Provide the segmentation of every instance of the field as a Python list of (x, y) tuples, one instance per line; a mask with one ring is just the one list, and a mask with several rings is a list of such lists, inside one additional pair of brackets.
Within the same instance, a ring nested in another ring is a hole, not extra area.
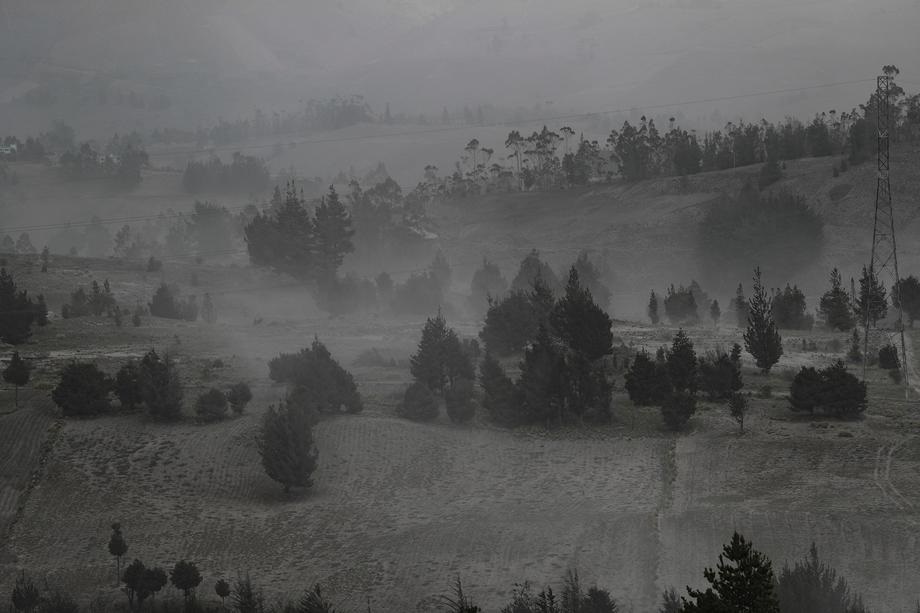
[[(343, 610), (423, 611), (459, 577), (479, 604), (494, 611), (509, 599), (514, 582), (557, 583), (568, 568), (577, 567), (586, 581), (608, 588), (629, 611), (653, 611), (662, 588), (702, 584), (702, 568), (714, 565), (719, 549), (736, 528), (772, 557), (777, 568), (805, 555), (812, 541), (875, 610), (908, 611), (920, 594), (920, 417), (916, 412), (918, 391), (909, 402), (881, 370), (870, 369), (870, 408), (861, 421), (804, 420), (789, 412), (785, 396), (794, 371), (803, 364), (826, 364), (846, 351), (848, 334), (784, 332), (786, 354), (768, 378), (757, 373), (746, 355), (745, 388), (756, 394), (743, 435), (721, 405), (703, 403), (688, 432), (678, 436), (663, 431), (657, 409), (633, 407), (618, 380), (611, 426), (553, 431), (497, 429), (481, 416), (468, 426), (411, 423), (394, 416), (394, 407), (410, 377), (405, 366), (352, 366), (359, 353), (373, 346), (403, 360), (413, 351), (423, 321), (373, 312), (332, 318), (316, 310), (307, 294), (278, 278), (243, 267), (168, 263), (163, 274), (144, 274), (141, 265), (55, 256), (49, 273), (41, 274), (34, 259), (10, 256), (8, 264), (21, 286), (45, 293), (54, 312), (77, 285), (108, 278), (122, 305), (147, 300), (160, 279), (181, 283), (184, 292), (215, 294), (220, 321), (212, 326), (146, 318), (142, 326), (118, 328), (106, 318), (55, 319), (20, 349), (40, 366), (36, 378), (14, 408), (11, 389), (0, 392), (0, 594), (6, 593), (18, 569), (24, 568), (56, 587), (78, 591), (85, 601), (102, 595), (121, 599), (106, 546), (112, 521), (121, 521), (132, 557), (163, 566), (185, 557), (198, 563), (205, 578), (201, 593), (212, 599), (214, 580), (249, 573), (271, 598), (292, 595), (319, 581)], [(561, 194), (487, 198), (463, 207), (435, 211), (446, 253), (457, 266), (454, 289), (460, 294), (482, 255), (494, 256), (508, 276), (515, 261), (533, 246), (543, 249), (554, 266), (561, 266), (583, 247), (605, 255), (620, 295), (613, 303), (616, 342), (653, 349), (670, 341), (675, 329), (636, 324), (650, 278), (668, 269), (668, 280), (685, 283), (694, 272), (691, 237), (666, 238), (696, 218), (699, 205), (743, 179), (741, 171), (701, 177), (690, 193), (672, 193), (666, 181)], [(312, 491), (287, 497), (262, 472), (253, 440), (261, 413), (284, 392), (267, 379), (267, 359), (308, 344), (316, 334), (355, 376), (366, 403), (362, 415), (324, 419), (315, 432), (321, 460)], [(249, 380), (256, 395), (245, 415), (213, 425), (152, 423), (137, 413), (90, 420), (59, 420), (49, 395), (58, 369), (71, 359), (94, 360), (109, 371), (152, 347), (177, 357), (188, 400), (209, 387)], [(861, 257), (847, 238), (865, 226), (858, 193), (843, 200), (841, 220), (831, 229), (825, 259)], [(790, 165), (789, 182), (814, 194), (815, 206), (827, 206), (830, 160), (807, 160)], [(688, 331), (699, 351), (740, 341), (740, 331), (725, 322), (718, 330), (702, 326)], [(450, 323), (464, 336), (475, 336), (480, 323), (459, 310)], [(862, 185), (872, 169), (858, 169), (847, 180)], [(803, 336), (820, 350), (802, 352)], [(202, 282), (195, 288), (187, 283), (194, 272)], [(910, 331), (911, 346), (920, 344), (920, 334)]]

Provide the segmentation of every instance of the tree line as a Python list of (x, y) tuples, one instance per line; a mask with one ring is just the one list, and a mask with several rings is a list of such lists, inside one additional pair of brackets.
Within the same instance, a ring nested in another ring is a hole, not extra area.
[[(687, 587), (684, 594), (668, 587), (661, 595), (658, 613), (816, 613), (869, 613), (862, 598), (836, 570), (819, 556), (817, 546), (812, 543), (806, 556), (775, 571), (772, 560), (740, 533), (734, 532), (719, 554), (716, 565), (702, 570), (704, 588)], [(179, 608), (167, 597), (155, 598), (169, 584), (182, 595), (181, 609), (188, 613), (231, 611), (238, 613), (335, 613), (335, 605), (324, 593), (320, 583), (304, 589), (299, 597), (283, 599), (270, 604), (263, 590), (248, 572), (229, 581), (220, 575), (206, 583), (214, 590), (210, 600), (201, 590), (205, 577), (195, 562), (180, 558), (166, 571), (162, 566), (149, 566), (137, 558), (121, 569), (122, 562), (130, 549), (121, 523), (115, 522), (106, 549), (115, 561), (117, 582), (121, 585), (130, 611), (173, 611)], [(500, 613), (620, 613), (626, 610), (608, 589), (584, 582), (576, 569), (570, 568), (556, 585), (538, 586), (527, 580), (515, 584), (507, 602), (499, 609)], [(9, 595), (11, 610), (21, 613), (79, 613), (83, 609), (68, 592), (45, 585), (43, 589), (23, 570), (18, 576)], [(438, 598), (434, 610), (456, 613), (480, 613), (484, 611), (457, 575), (450, 589)], [(121, 610), (114, 602), (95, 600), (91, 611)], [(372, 611), (369, 601), (365, 611)]]

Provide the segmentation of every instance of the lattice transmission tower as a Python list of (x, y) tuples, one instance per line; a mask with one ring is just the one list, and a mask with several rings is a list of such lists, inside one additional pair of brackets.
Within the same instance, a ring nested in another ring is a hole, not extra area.
[[(868, 272), (870, 284), (877, 281), (885, 286), (885, 281), (889, 281), (891, 289), (899, 287), (899, 276), (895, 227), (890, 184), (890, 93), (893, 77), (885, 75), (877, 77), (876, 109), (877, 113), (877, 184), (872, 246)], [(897, 334), (900, 340), (900, 355), (906, 395), (909, 395), (909, 373), (901, 304), (900, 299), (896, 308), (896, 317), (893, 330), (884, 330), (890, 342)], [(865, 381), (868, 361), (870, 328), (874, 325), (874, 302), (879, 299), (869, 287), (862, 297), (864, 301), (864, 343), (863, 376)]]

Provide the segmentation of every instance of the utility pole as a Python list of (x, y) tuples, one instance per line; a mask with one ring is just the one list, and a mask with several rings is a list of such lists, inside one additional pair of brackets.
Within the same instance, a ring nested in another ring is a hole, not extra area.
[[(870, 284), (880, 280), (883, 274), (891, 281), (893, 288), (899, 288), (899, 276), (895, 230), (890, 183), (890, 91), (893, 78), (890, 74), (877, 77), (876, 109), (877, 113), (877, 184), (872, 247), (868, 271)], [(902, 371), (905, 384), (905, 395), (909, 398), (909, 372), (904, 331), (902, 307), (899, 299), (894, 330), (900, 337)], [(868, 288), (864, 303), (864, 336), (863, 381), (866, 379), (869, 350), (869, 332), (872, 322), (873, 300), (877, 299)]]

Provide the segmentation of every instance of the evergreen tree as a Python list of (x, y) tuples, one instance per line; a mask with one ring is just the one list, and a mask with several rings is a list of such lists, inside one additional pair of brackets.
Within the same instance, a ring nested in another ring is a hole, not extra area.
[(652, 324), (657, 325), (660, 320), (658, 306), (659, 299), (655, 292), (651, 290), (647, 310), (647, 314)]
[(141, 396), (149, 414), (155, 419), (165, 421), (175, 421), (181, 417), (183, 402), (183, 393), (177, 370), (173, 361), (167, 354), (163, 360), (153, 349), (142, 358), (139, 367), (139, 375)]
[(550, 314), (550, 325), (560, 336), (562, 340), (575, 354), (589, 362), (593, 362), (612, 352), (613, 335), (611, 330), (612, 322), (610, 318), (594, 301), (591, 292), (581, 285), (578, 271), (572, 266), (563, 297), (559, 299)]
[(140, 369), (138, 363), (132, 359), (127, 362), (116, 374), (114, 382), (114, 393), (120, 402), (122, 410), (133, 410), (137, 408), (142, 404), (143, 400), (141, 389)]
[(309, 348), (302, 349), (298, 354), (281, 354), (269, 362), (270, 377), (273, 381), (288, 383), (294, 391), (302, 391), (310, 394), (316, 409), (326, 412), (339, 412), (343, 409), (349, 413), (357, 413), (363, 410), (363, 405), (352, 375), (337, 362), (326, 347), (317, 337)]
[(36, 609), (41, 602), (41, 595), (37, 587), (31, 579), (26, 575), (25, 571), (21, 571), (13, 587), (10, 597), (11, 604), (16, 611), (20, 613), (30, 613)]
[(463, 350), (457, 333), (448, 327), (440, 311), (434, 319), (428, 318), (423, 329), (417, 352), (410, 357), (410, 371), (414, 378), (436, 393), (443, 393), (459, 378), (474, 379), (474, 372), (472, 362)]
[(29, 297), (26, 291), (18, 291), (14, 281), (4, 268), (0, 266), (0, 341), (13, 345), (23, 344), (32, 335), (31, 328), (38, 318), (35, 305)]
[(785, 565), (780, 573), (777, 584), (777, 595), (781, 612), (786, 613), (861, 613), (865, 611), (861, 597), (852, 593), (846, 580), (819, 558), (816, 546), (813, 542), (808, 555), (804, 560), (797, 561), (793, 567)]
[(742, 284), (740, 282), (737, 288), (735, 297), (732, 300), (731, 305), (736, 317), (737, 326), (740, 328), (745, 328), (748, 324), (749, 307), (747, 298), (745, 297)]
[(238, 415), (242, 414), (247, 404), (251, 401), (253, 396), (250, 388), (248, 384), (241, 381), (231, 387), (227, 395), (227, 399), (233, 412)]
[(201, 583), (202, 579), (200, 572), (195, 564), (184, 560), (179, 560), (170, 571), (170, 581), (175, 588), (183, 592), (184, 602), (188, 606), (190, 596), (196, 587)]
[(772, 308), (771, 312), (774, 320), (779, 328), (801, 330), (811, 329), (814, 322), (812, 317), (806, 313), (806, 300), (803, 292), (796, 286), (791, 287), (787, 284), (783, 290), (774, 292), (771, 302)]
[(665, 313), (668, 319), (672, 324), (679, 325), (695, 325), (699, 322), (698, 305), (692, 289), (681, 286), (677, 289), (671, 284), (664, 299)]
[(294, 409), (282, 401), (277, 409), (273, 406), (269, 407), (263, 417), (261, 428), (257, 441), (263, 467), (268, 476), (282, 485), (285, 493), (289, 493), (291, 487), (310, 488), (313, 483), (311, 477), (317, 466), (317, 451), (314, 444), (312, 432), (308, 419), (304, 411)]
[(42, 262), (41, 271), (43, 273), (47, 273), (48, 269), (48, 265), (50, 260), (50, 252), (48, 246), (45, 246), (41, 253), (41, 264)]
[(547, 425), (551, 419), (556, 418), (559, 422), (563, 421), (566, 395), (565, 366), (564, 359), (559, 349), (553, 341), (547, 328), (541, 324), (533, 344), (525, 352), (518, 384), (521, 396), (524, 416), (527, 422), (543, 422)]
[(316, 208), (313, 227), (317, 258), (317, 280), (321, 285), (333, 280), (346, 255), (354, 251), (354, 246), (351, 239), (354, 234), (351, 217), (339, 198), (333, 186), (329, 188), (329, 192)]
[(529, 292), (535, 288), (538, 283), (542, 284), (544, 288), (548, 289), (551, 295), (557, 295), (560, 289), (560, 281), (548, 264), (541, 260), (539, 252), (534, 248), (522, 261), (518, 271), (511, 284), (511, 289), (525, 292)]
[(739, 424), (740, 431), (744, 433), (744, 421), (747, 409), (747, 399), (745, 395), (735, 390), (730, 396), (728, 402), (730, 417)]
[(480, 365), (480, 382), (483, 392), (482, 405), (489, 413), (494, 421), (500, 425), (511, 426), (516, 425), (520, 419), (519, 410), (519, 399), (513, 382), (497, 360), (487, 351)]
[(452, 270), (443, 252), (439, 249), (436, 253), (434, 258), (429, 268), (429, 273), (433, 279), (435, 279), (443, 292), (447, 292), (450, 287), (452, 278)]
[(712, 319), (714, 327), (718, 328), (719, 322), (721, 315), (721, 309), (719, 305), (718, 300), (713, 300), (710, 306), (710, 318)]
[(770, 560), (762, 553), (756, 550), (739, 534), (735, 531), (730, 543), (724, 546), (716, 569), (708, 568), (704, 570), (704, 576), (711, 586), (705, 592), (688, 588), (688, 594), (692, 600), (684, 599), (684, 613), (779, 613), (780, 609), (775, 590), (775, 579)]
[(842, 279), (838, 269), (834, 268), (830, 275), (831, 288), (821, 296), (819, 307), (819, 312), (823, 318), (827, 327), (833, 330), (845, 331), (851, 329), (856, 324), (851, 310), (849, 297), (842, 285)]
[(692, 342), (683, 330), (679, 329), (673, 340), (672, 346), (667, 355), (666, 362), (669, 379), (675, 391), (685, 391), (691, 394), (696, 393), (698, 373), (698, 360)]
[(306, 203), (292, 181), (286, 187), (284, 197), (269, 212), (256, 215), (244, 229), (244, 233), (250, 260), (257, 266), (269, 267), (278, 272), (289, 274), (299, 279), (314, 280), (319, 268), (316, 255), (317, 251), (313, 220), (306, 208)]
[(695, 412), (696, 406), (696, 399), (694, 395), (685, 390), (675, 390), (664, 398), (661, 407), (661, 413), (666, 426), (673, 431), (679, 431), (683, 429)]
[(582, 251), (579, 255), (573, 265), (578, 274), (579, 281), (582, 287), (588, 290), (596, 303), (604, 310), (610, 304), (611, 292), (601, 279), (601, 272), (598, 268), (589, 258), (587, 252)]
[(32, 368), (30, 364), (21, 358), (19, 352), (13, 352), (9, 365), (4, 369), (2, 375), (4, 381), (14, 386), (14, 406), (18, 408), (18, 389), (29, 383)]
[(920, 317), (920, 280), (913, 275), (900, 279), (899, 283), (895, 284), (891, 289), (892, 304), (897, 308), (901, 308), (909, 326), (913, 327), (914, 321)]
[(80, 363), (72, 362), (63, 369), (59, 383), (52, 392), (52, 399), (61, 409), (64, 416), (90, 416), (106, 412), (111, 408), (109, 397), (111, 389), (111, 381), (108, 376), (92, 363)]
[(762, 283), (760, 267), (756, 267), (754, 273), (754, 285), (752, 294), (748, 304), (748, 326), (743, 336), (746, 350), (755, 358), (756, 364), (764, 373), (768, 373), (772, 367), (783, 354), (782, 341), (772, 316), (772, 307)]
[(482, 266), (474, 274), (470, 289), (471, 294), (470, 299), (471, 306), (478, 312), (490, 305), (490, 301), (501, 299), (509, 287), (498, 266), (484, 258)]
[(859, 284), (859, 294), (856, 300), (856, 311), (860, 323), (864, 325), (867, 321), (870, 325), (875, 326), (879, 320), (887, 316), (887, 293), (874, 270), (870, 273), (864, 265)]
[(121, 559), (128, 552), (128, 547), (122, 533), (120, 523), (116, 522), (111, 525), (112, 529), (112, 534), (108, 546), (108, 552), (116, 559), (116, 584), (121, 575), (120, 570)]
[(638, 406), (660, 405), (672, 391), (672, 388), (665, 363), (656, 362), (645, 351), (637, 353), (625, 377), (625, 387), (632, 402)]

